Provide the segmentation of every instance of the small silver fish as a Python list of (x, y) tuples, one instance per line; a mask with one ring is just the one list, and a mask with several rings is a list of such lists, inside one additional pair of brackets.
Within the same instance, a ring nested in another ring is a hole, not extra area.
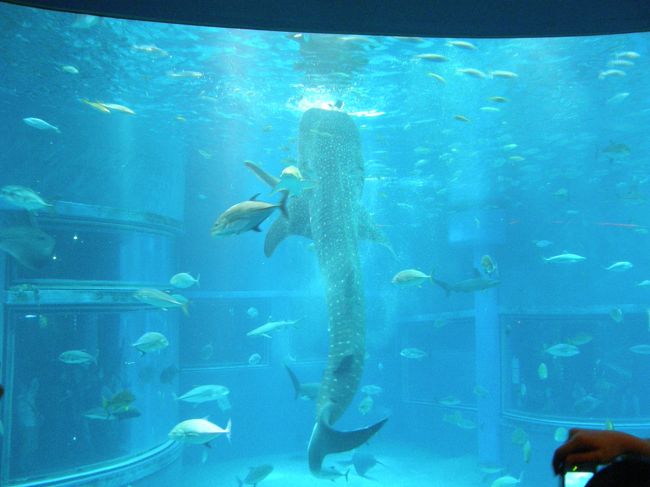
[(41, 130), (51, 130), (61, 134), (60, 129), (41, 119), (33, 117), (23, 118), (23, 122), (32, 127)]
[(137, 341), (132, 344), (132, 347), (136, 348), (143, 355), (150, 352), (161, 350), (169, 345), (167, 338), (162, 334), (158, 332), (147, 332), (140, 337)]
[(199, 286), (200, 274), (195, 278), (188, 273), (176, 273), (170, 280), (171, 285), (177, 288), (187, 288), (191, 287), (195, 285)]
[(33, 190), (27, 187), (16, 185), (7, 185), (0, 188), (0, 197), (14, 205), (29, 211), (36, 211), (48, 208), (52, 208), (53, 205), (47, 202)]
[(143, 288), (138, 290), (134, 293), (134, 297), (139, 301), (165, 310), (169, 308), (176, 308), (180, 307), (185, 315), (188, 315), (188, 306), (189, 302), (186, 299), (179, 295), (171, 295), (154, 288)]
[(420, 349), (411, 347), (413, 348), (404, 348), (400, 353), (401, 356), (405, 358), (410, 359), (420, 360), (427, 356), (426, 352)]
[(63, 352), (59, 355), (59, 360), (67, 364), (82, 364), (97, 363), (96, 357), (93, 356), (86, 352), (82, 350), (71, 350)]

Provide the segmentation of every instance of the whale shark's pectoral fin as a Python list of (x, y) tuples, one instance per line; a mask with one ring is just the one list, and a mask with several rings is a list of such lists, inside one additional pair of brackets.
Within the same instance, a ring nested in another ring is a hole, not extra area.
[[(297, 235), (312, 239), (310, 223), (309, 200), (304, 197), (294, 197), (289, 201), (287, 210), (290, 218), (280, 218), (276, 219), (269, 229), (265, 238), (264, 251), (266, 257), (270, 257), (281, 242), (290, 235)], [(388, 240), (384, 234), (373, 221), (371, 216), (364, 208), (360, 207), (357, 212), (358, 230), (359, 238), (371, 241), (385, 247), (396, 260), (397, 257)]]
[(272, 188), (276, 187), (280, 181), (280, 179), (276, 177), (271, 175), (264, 170), (252, 161), (245, 161), (244, 163), (246, 167), (247, 167), (261, 180), (267, 184)]
[(289, 201), (287, 206), (288, 218), (280, 217), (276, 219), (269, 229), (265, 238), (264, 247), (264, 252), (266, 257), (270, 257), (281, 242), (290, 235), (297, 235), (312, 239), (310, 224), (309, 207), (309, 203), (307, 199), (300, 197), (294, 197)]
[(310, 471), (316, 476), (327, 476), (327, 472), (322, 472), (322, 463), (325, 456), (332, 453), (337, 453), (352, 450), (364, 444), (384, 425), (388, 418), (386, 418), (368, 427), (351, 431), (338, 431), (332, 428), (327, 420), (327, 413), (326, 409), (314, 426), (309, 443), (308, 450), (308, 456)]
[(387, 238), (378, 226), (374, 222), (371, 216), (365, 208), (360, 207), (357, 214), (358, 228), (358, 235), (360, 239), (371, 241), (385, 247), (396, 260), (398, 258), (389, 242)]

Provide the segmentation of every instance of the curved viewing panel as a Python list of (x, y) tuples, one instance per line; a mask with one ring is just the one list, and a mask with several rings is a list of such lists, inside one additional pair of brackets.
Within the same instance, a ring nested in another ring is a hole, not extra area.
[(2, 279), (0, 331), (0, 484), (12, 486), (61, 485), (212, 485), (312, 486), (327, 480), (382, 486), (441, 485), (453, 477), (455, 486), (552, 485), (551, 457), (573, 426), (619, 430), (646, 437), (650, 431), (650, 393), (644, 385), (650, 369), (650, 216), (650, 144), (645, 131), (650, 119), (650, 35), (639, 33), (589, 37), (476, 39), (271, 32), (144, 22), (47, 11), (0, 3), (3, 72), (0, 78), (0, 275)]

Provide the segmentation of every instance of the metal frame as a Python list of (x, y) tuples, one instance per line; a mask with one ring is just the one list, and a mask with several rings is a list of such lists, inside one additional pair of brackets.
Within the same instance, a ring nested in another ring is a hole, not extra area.
[[(132, 293), (141, 286), (168, 288), (168, 283), (142, 283), (111, 281), (73, 281), (57, 279), (21, 279), (20, 283), (7, 289), (11, 267), (7, 262), (11, 258), (2, 254), (0, 258), (0, 273), (3, 283), (0, 302), (0, 377), (10, 397), (13, 395), (14, 359), (16, 328), (9, 319), (10, 314), (37, 306), (41, 309), (60, 311), (71, 310), (105, 312), (115, 312), (151, 308), (135, 300)], [(123, 485), (152, 474), (173, 462), (180, 455), (181, 447), (170, 441), (144, 452), (127, 458), (119, 458), (96, 464), (72, 473), (55, 473), (51, 476), (9, 483), (9, 468), (0, 468), (0, 485), (21, 486), (48, 486), (52, 485), (77, 486), (108, 482)], [(44, 214), (38, 217), (39, 222), (52, 226), (76, 225), (96, 229), (130, 230), (172, 238), (182, 233), (182, 223), (170, 218), (152, 214), (98, 206), (66, 202), (57, 202), (55, 215)], [(0, 405), (0, 418), (5, 426), (5, 434), (0, 439), (0, 465), (9, 465), (10, 460), (12, 401), (6, 396)]]
[(119, 460), (106, 465), (92, 467), (87, 470), (24, 482), (12, 483), (1, 483), (10, 487), (45, 487), (49, 486), (66, 487), (81, 487), (91, 485), (126, 485), (151, 475), (170, 465), (179, 458), (182, 450), (182, 445), (172, 441), (168, 441), (145, 452), (135, 456)]

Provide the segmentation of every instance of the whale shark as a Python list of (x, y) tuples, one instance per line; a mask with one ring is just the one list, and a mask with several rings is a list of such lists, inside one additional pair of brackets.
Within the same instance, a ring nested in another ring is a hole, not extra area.
[[(367, 427), (351, 431), (337, 431), (333, 426), (344, 413), (352, 401), (358, 388), (363, 370), (365, 350), (365, 304), (358, 245), (359, 239), (368, 239), (388, 246), (387, 240), (373, 224), (369, 215), (360, 203), (364, 180), (364, 173), (359, 132), (350, 116), (340, 111), (311, 109), (304, 113), (300, 122), (298, 144), (298, 167), (305, 178), (315, 184), (301, 195), (290, 198), (287, 207), (289, 218), (275, 221), (265, 237), (265, 254), (270, 257), (278, 244), (290, 234), (302, 235), (313, 240), (326, 295), (329, 337), (327, 362), (317, 396), (316, 419), (308, 446), (308, 460), (311, 473), (317, 477), (330, 478), (331, 471), (322, 467), (323, 459), (329, 454), (351, 450), (367, 442), (386, 422), (387, 418)], [(278, 180), (260, 169), (247, 164), (261, 179), (271, 185)]]

